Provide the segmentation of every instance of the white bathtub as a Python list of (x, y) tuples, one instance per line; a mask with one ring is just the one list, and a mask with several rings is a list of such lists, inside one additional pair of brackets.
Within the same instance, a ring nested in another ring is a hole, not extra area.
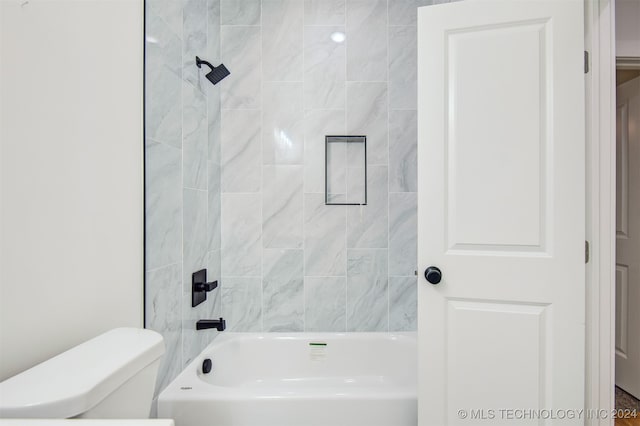
[[(222, 332), (158, 397), (158, 418), (174, 418), (177, 426), (415, 426), (417, 422), (417, 349), (415, 333), (236, 333)], [(212, 371), (208, 374), (203, 374), (202, 366), (205, 359), (212, 359)]]

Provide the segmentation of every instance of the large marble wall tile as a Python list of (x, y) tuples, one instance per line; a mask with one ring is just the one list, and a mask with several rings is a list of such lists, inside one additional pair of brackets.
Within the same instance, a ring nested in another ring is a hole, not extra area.
[(304, 132), (303, 84), (288, 82), (264, 82), (262, 138), (263, 144), (263, 164), (294, 164), (299, 165), (303, 164)]
[[(184, 319), (182, 323), (182, 330), (183, 340), (182, 349), (183, 369), (195, 359), (204, 349), (209, 343), (211, 343), (219, 332), (214, 329), (196, 330), (196, 323), (197, 319)], [(184, 303), (190, 302), (190, 296), (188, 300), (185, 295), (185, 297)], [(214, 318), (219, 318), (220, 316)]]
[(347, 132), (350, 134), (367, 136), (367, 161), (369, 165), (386, 165), (388, 161), (388, 110), (387, 83), (371, 83), (349, 82), (347, 86)]
[(221, 141), (222, 174), (221, 181), (222, 192), (258, 192), (261, 187), (261, 169), (260, 124), (260, 110), (222, 110)]
[(179, 149), (147, 139), (145, 152), (146, 193), (146, 269), (155, 269), (173, 263), (180, 263), (182, 259), (182, 184), (181, 153)]
[(153, 13), (147, 13), (145, 72), (146, 76), (145, 83), (146, 87), (145, 94), (146, 98), (145, 109), (145, 127), (147, 137), (181, 148), (182, 129), (181, 125), (182, 113), (181, 90), (182, 86), (181, 73), (181, 40), (173, 33), (162, 19)]
[(263, 253), (263, 331), (285, 332), (304, 331), (304, 303), (303, 272), (304, 266), (302, 250), (265, 249)]
[(389, 271), (391, 275), (413, 276), (417, 268), (417, 193), (391, 193), (389, 196)]
[(183, 192), (184, 211), (183, 216), (183, 243), (184, 291), (190, 294), (191, 288), (191, 277), (192, 273), (206, 267), (206, 257), (208, 249), (207, 226), (207, 191), (204, 191), (185, 188)]
[(418, 6), (416, 0), (391, 0), (389, 3), (389, 26), (404, 25), (402, 26), (411, 25), (417, 25), (417, 8)]
[(220, 36), (221, 22), (220, 13), (220, 0), (207, 0), (207, 10), (206, 14), (207, 20), (207, 34), (206, 45), (208, 57), (205, 59), (212, 61), (219, 62), (220, 56)]
[(207, 68), (198, 69), (195, 63), (195, 56), (199, 56), (206, 61), (210, 59), (202, 57), (207, 51), (207, 0), (183, 0), (183, 44), (182, 53), (183, 73), (182, 78), (204, 93), (204, 86), (209, 83), (204, 76), (204, 72)]
[(389, 331), (417, 331), (417, 279), (414, 275), (410, 277), (390, 277), (389, 288)]
[[(207, 272), (209, 281), (216, 281), (220, 284), (222, 275), (221, 270), (221, 250), (217, 249), (208, 252), (207, 257)], [(212, 316), (217, 312), (221, 312), (220, 307), (221, 299), (217, 296), (221, 292), (216, 290), (216, 300), (212, 307), (213, 311), (209, 312)]]
[(303, 166), (264, 166), (263, 171), (262, 216), (263, 214), (262, 233), (263, 248), (302, 248), (303, 242)]
[(212, 162), (219, 165), (221, 164), (221, 110), (220, 89), (219, 85), (214, 86), (210, 84), (206, 91), (207, 102), (208, 142), (208, 161)]
[(417, 109), (417, 30), (415, 26), (399, 26), (397, 27), (389, 27), (389, 98), (390, 108), (395, 109)]
[(306, 112), (305, 116), (304, 157), (304, 191), (307, 193), (325, 193), (325, 136), (330, 135), (343, 135), (346, 131), (346, 116), (344, 110), (311, 110)]
[(165, 69), (160, 69), (154, 77), (148, 77), (146, 81), (147, 87), (147, 91), (151, 92), (146, 98), (146, 121), (147, 136), (179, 148), (181, 147), (181, 138), (182, 134), (181, 121), (182, 112), (181, 93), (181, 78)]
[(262, 245), (261, 241), (262, 221), (260, 209), (261, 198), (260, 194), (226, 194), (222, 193), (222, 277), (237, 276), (261, 276), (261, 260)]
[(348, 249), (347, 283), (347, 331), (388, 331), (388, 282), (387, 249)]
[(207, 120), (207, 105), (205, 97), (201, 92), (189, 83), (184, 82), (182, 95), (183, 101), (183, 186), (189, 188), (201, 189), (205, 190), (207, 187), (207, 152), (208, 146), (207, 129), (208, 125)]
[[(207, 81), (205, 92), (207, 97), (208, 139), (208, 160), (216, 164), (220, 164), (220, 147), (221, 103), (220, 84), (216, 85), (211, 84)], [(207, 0), (207, 59), (216, 65), (220, 63), (220, 0)]]
[(346, 275), (345, 218), (345, 206), (325, 206), (324, 194), (304, 194), (305, 258), (305, 276), (331, 276)]
[[(183, 369), (182, 358), (182, 337), (181, 322), (178, 321), (177, 329), (170, 331), (161, 332), (165, 346), (165, 352), (158, 370), (158, 375), (156, 379), (154, 394), (155, 399), (169, 383), (174, 380)], [(147, 326), (148, 329), (153, 329), (153, 327)]]
[(220, 166), (210, 162), (209, 161), (208, 166), (209, 181), (208, 182), (208, 199), (207, 226), (208, 248), (210, 250), (219, 250), (221, 247), (221, 189), (220, 185), (221, 183)]
[(182, 370), (181, 351), (181, 343), (182, 339), (181, 322), (182, 269), (180, 262), (157, 269), (146, 272), (145, 304), (146, 318), (146, 327), (162, 334), (165, 342), (165, 352), (159, 370), (155, 390), (156, 396)]
[(220, 20), (223, 25), (260, 25), (261, 21), (261, 0), (221, 0), (221, 11)]
[(347, 247), (352, 248), (386, 248), (388, 244), (388, 225), (387, 223), (389, 203), (388, 195), (387, 166), (369, 166), (367, 176), (367, 205), (361, 206), (348, 206), (347, 219)]
[(262, 5), (263, 12), (262, 31), (263, 61), (262, 68), (263, 78), (267, 81), (296, 81), (301, 82), (303, 78), (303, 26), (304, 6), (302, 0), (263, 0)]
[(305, 25), (326, 25), (330, 26), (341, 25), (345, 25), (346, 0), (304, 0), (304, 21)]
[[(146, 18), (146, 31), (145, 42), (146, 52), (145, 61), (147, 78), (154, 77), (157, 72), (162, 69), (166, 69), (177, 77), (181, 77), (182, 68), (181, 57), (181, 39), (158, 14), (153, 11), (147, 11)], [(182, 24), (182, 15), (179, 15), (181, 30)], [(154, 94), (147, 92), (147, 95)]]
[(182, 9), (183, 5), (181, 1), (171, 0), (146, 0), (145, 5), (146, 5), (147, 33), (149, 35), (148, 26), (150, 15), (154, 15), (162, 19), (177, 37), (182, 38), (182, 27), (183, 23), (182, 16)]
[(346, 277), (305, 277), (304, 283), (305, 289), (305, 331), (338, 332), (342, 332), (346, 331)]
[(330, 36), (335, 33), (345, 33), (345, 26), (304, 26), (304, 55), (305, 109), (315, 109), (322, 108), (345, 109), (345, 86), (346, 74), (345, 70), (346, 54), (345, 43), (334, 42)]
[[(261, 65), (262, 59), (261, 30), (260, 26), (232, 26), (222, 25), (221, 30), (221, 59), (230, 73), (221, 83), (221, 99), (223, 108), (255, 109), (261, 107)], [(228, 2), (233, 0), (225, 0), (222, 5)]]
[(226, 321), (228, 331), (249, 332), (253, 332), (262, 331), (262, 294), (261, 281), (260, 277), (251, 277), (247, 278), (225, 278), (222, 282), (222, 314)]
[(346, 13), (346, 25), (348, 45), (347, 54), (347, 79), (351, 81), (387, 81), (387, 0), (347, 0)]
[(392, 192), (417, 192), (417, 110), (390, 110), (389, 115), (389, 189)]

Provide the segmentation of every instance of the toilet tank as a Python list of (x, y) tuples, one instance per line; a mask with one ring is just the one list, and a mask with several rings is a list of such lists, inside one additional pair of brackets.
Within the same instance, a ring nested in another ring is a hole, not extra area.
[(0, 383), (0, 418), (148, 418), (160, 359), (164, 352), (162, 335), (150, 330), (131, 328), (117, 328), (98, 336)]

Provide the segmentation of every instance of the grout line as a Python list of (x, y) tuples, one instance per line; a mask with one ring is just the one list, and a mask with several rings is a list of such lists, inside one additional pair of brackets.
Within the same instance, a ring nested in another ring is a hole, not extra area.
[[(183, 186), (183, 189), (185, 189), (193, 191), (204, 192), (208, 192), (208, 189), (196, 188), (195, 187)], [(208, 167), (206, 168), (208, 169)], [(208, 170), (207, 171), (208, 174)], [(207, 176), (208, 178), (208, 175)]]
[(184, 69), (183, 65), (184, 47), (184, 10), (181, 6), (180, 13), (180, 23), (182, 30), (182, 37), (180, 37), (180, 77), (181, 75), (180, 96), (181, 113), (180, 122), (180, 145), (181, 191), (180, 195), (181, 199), (181, 248), (180, 246), (181, 254), (180, 280), (180, 293), (181, 297), (179, 302), (181, 311), (180, 321), (181, 333), (181, 368), (184, 368), (185, 358), (185, 347), (186, 343), (185, 339), (184, 320), (185, 314), (184, 299), (184, 221), (184, 142), (184, 100), (183, 91)]
[(261, 195), (261, 191), (249, 192), (235, 192), (221, 191), (221, 196), (226, 195), (224, 196), (241, 195), (247, 195), (245, 196), (254, 195)]
[(165, 146), (171, 148), (178, 149), (176, 150), (180, 150), (183, 148), (181, 147), (177, 147), (174, 145), (166, 141), (159, 140), (159, 139), (148, 136), (147, 135), (145, 139), (148, 141), (151, 141)]
[[(223, 257), (223, 250), (222, 252), (223, 242), (222, 232), (223, 226), (223, 212), (222, 189), (223, 160), (222, 153), (223, 137), (222, 136), (223, 131), (222, 128), (223, 124), (222, 115), (223, 110), (222, 97), (222, 88), (218, 89), (219, 103), (219, 120), (220, 122), (218, 140), (219, 148), (218, 156), (219, 190), (219, 210), (220, 214), (219, 223), (220, 240), (219, 255), (219, 259), (220, 263), (219, 268), (219, 278), (220, 282), (219, 289), (220, 311), (221, 317), (224, 317), (225, 310), (223, 302), (224, 284), (222, 263)], [(222, 61), (223, 52), (222, 39), (222, 21), (221, 17), (222, 13), (222, 0), (218, 0), (218, 15), (217, 19), (218, 35), (217, 39), (218, 49), (217, 48), (218, 60)]]
[(306, 263), (305, 259), (306, 247), (306, 208), (305, 193), (306, 175), (305, 171), (307, 156), (307, 116), (305, 112), (305, 92), (306, 68), (305, 45), (306, 41), (305, 36), (306, 1), (302, 3), (302, 18), (301, 33), (302, 47), (301, 51), (302, 55), (302, 92), (301, 96), (302, 106), (302, 141), (303, 145), (302, 154), (302, 218), (302, 296), (302, 331), (307, 332), (306, 315), (307, 310), (306, 301)]
[(392, 194), (417, 194), (417, 192), (415, 191), (391, 191), (389, 192), (390, 196)]
[(354, 80), (346, 79), (345, 81), (348, 83), (360, 83), (358, 84), (367, 83), (373, 83), (384, 84), (388, 83), (388, 80)]
[[(206, 111), (205, 124), (206, 136), (205, 140), (206, 146), (206, 193), (206, 215), (205, 228), (206, 250), (204, 261), (207, 274), (211, 272), (210, 264), (211, 258), (211, 248), (212, 235), (210, 235), (211, 229), (211, 212), (209, 211), (210, 205), (210, 174), (213, 171), (209, 169), (211, 155), (210, 150), (211, 148), (209, 143), (210, 137), (209, 133), (210, 129), (209, 123), (210, 117), (210, 100), (213, 90), (207, 85), (204, 94), (205, 95)], [(211, 46), (210, 43), (209, 13), (209, 5), (212, 0), (206, 0), (205, 5), (205, 51), (209, 54)], [(215, 300), (212, 300), (211, 312), (215, 311)], [(200, 79), (200, 73), (196, 74)]]
[(262, 24), (256, 24), (252, 25), (246, 24), (222, 24), (221, 22), (221, 26), (237, 28), (239, 27), (244, 28), (253, 28), (262, 27)]
[(386, 84), (387, 100), (387, 153), (387, 331), (390, 331), (390, 280), (389, 276), (391, 247), (390, 244), (391, 237), (390, 232), (390, 205), (391, 203), (389, 189), (390, 191), (390, 170), (391, 166), (390, 143), (390, 95), (389, 91), (390, 69), (390, 49), (389, 26), (389, 1), (387, 0), (387, 16), (386, 39), (387, 54), (386, 63), (386, 70), (387, 80)]
[(181, 264), (181, 262), (173, 262), (161, 266), (150, 269), (145, 270), (145, 273), (153, 273), (168, 267), (175, 266)]
[[(348, 74), (348, 57), (349, 47), (347, 1), (344, 1), (344, 10), (345, 22), (344, 29), (346, 35), (344, 52), (345, 52), (344, 58), (345, 78), (344, 103), (344, 124), (345, 133), (349, 132), (348, 115), (348, 86), (347, 82)], [(344, 212), (345, 232), (344, 236), (345, 248), (345, 308), (345, 332), (348, 331), (348, 312), (349, 314), (348, 305), (348, 283), (349, 279), (348, 268), (348, 219), (349, 209), (345, 206), (341, 206)]]
[(260, 245), (261, 249), (260, 270), (260, 279), (261, 315), (260, 330), (264, 332), (264, 249), (264, 188), (265, 184), (264, 179), (264, 108), (265, 101), (264, 84), (264, 69), (263, 65), (264, 61), (263, 42), (264, 38), (263, 27), (263, 22), (264, 12), (263, 1), (260, 1), (260, 99), (261, 103), (260, 114), (260, 130), (259, 134), (260, 142), (260, 167), (261, 171), (260, 190), (261, 195), (260, 212)]

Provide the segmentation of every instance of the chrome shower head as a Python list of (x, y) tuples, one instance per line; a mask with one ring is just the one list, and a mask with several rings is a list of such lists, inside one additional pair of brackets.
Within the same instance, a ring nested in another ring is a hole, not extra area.
[(223, 79), (230, 74), (229, 70), (222, 63), (217, 67), (215, 67), (207, 61), (202, 60), (196, 55), (196, 64), (198, 68), (201, 68), (202, 64), (206, 65), (212, 70), (206, 74), (206, 78), (214, 85), (221, 81)]

